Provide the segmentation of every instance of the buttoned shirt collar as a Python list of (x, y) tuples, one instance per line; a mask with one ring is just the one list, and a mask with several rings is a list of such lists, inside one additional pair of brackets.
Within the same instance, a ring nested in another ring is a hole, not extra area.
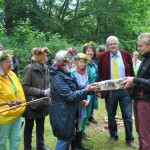
[(110, 52), (111, 57), (114, 57), (114, 55), (117, 57), (121, 56), (120, 55), (120, 51), (118, 49), (116, 54), (112, 54), (114, 53)]

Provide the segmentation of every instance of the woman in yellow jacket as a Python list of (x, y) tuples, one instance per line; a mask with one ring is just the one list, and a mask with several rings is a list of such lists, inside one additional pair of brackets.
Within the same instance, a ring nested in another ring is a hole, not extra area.
[[(4, 105), (0, 106), (0, 111), (7, 108), (12, 106), (13, 105), (17, 105), (23, 103), (25, 103), (25, 99), (22, 87), (16, 75), (11, 70), (13, 65), (11, 55), (12, 55), (11, 51), (7, 50), (2, 50), (4, 51), (0, 51), (0, 104), (8, 103), (8, 105)], [(6, 150), (6, 143), (7, 137), (9, 140), (9, 149), (12, 150), (18, 150), (19, 144), (21, 137), (21, 116), (23, 113), (25, 109), (25, 107), (18, 107), (18, 108), (3, 112), (0, 112), (0, 150)]]

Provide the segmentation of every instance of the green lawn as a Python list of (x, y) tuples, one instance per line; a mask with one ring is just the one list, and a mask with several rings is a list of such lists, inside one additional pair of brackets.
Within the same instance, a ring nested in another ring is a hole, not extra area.
[[(99, 100), (99, 108), (96, 112), (95, 110), (95, 118), (97, 119), (98, 123), (97, 125), (90, 123), (89, 127), (88, 125), (87, 128), (87, 134), (90, 136), (91, 140), (89, 141), (84, 141), (84, 144), (88, 146), (90, 146), (91, 150), (131, 150), (131, 148), (126, 145), (125, 138), (124, 134), (125, 134), (124, 130), (124, 126), (119, 126), (118, 128), (119, 134), (119, 138), (117, 142), (113, 144), (108, 143), (109, 135), (108, 130), (104, 130), (103, 127), (103, 125), (107, 123), (104, 122), (104, 117), (108, 116), (107, 115), (106, 113), (104, 100)], [(53, 135), (49, 121), (49, 117), (46, 117), (45, 128), (45, 140), (46, 146), (51, 148), (51, 150), (53, 150), (55, 149), (56, 139)], [(34, 129), (33, 136), (33, 140), (32, 142), (33, 150), (36, 150), (35, 137), (35, 131)], [(138, 145), (138, 141), (137, 134), (135, 130), (135, 126), (133, 126), (133, 132), (135, 139), (137, 145)], [(20, 146), (20, 150), (23, 150), (23, 138), (22, 138)], [(121, 117), (120, 109), (118, 109), (117, 114), (118, 117)]]

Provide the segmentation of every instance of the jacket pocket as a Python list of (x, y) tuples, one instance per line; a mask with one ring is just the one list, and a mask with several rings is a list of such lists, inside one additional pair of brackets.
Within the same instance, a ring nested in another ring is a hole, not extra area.
[(74, 113), (73, 113), (74, 111), (72, 110), (72, 113), (69, 108), (65, 106), (67, 105), (60, 104), (62, 105), (58, 104), (54, 104), (54, 106), (52, 103), (50, 115), (51, 116), (50, 120), (51, 118), (51, 123), (53, 130), (54, 135), (59, 138), (65, 140), (66, 140), (70, 139), (73, 135), (75, 127), (74, 118)]

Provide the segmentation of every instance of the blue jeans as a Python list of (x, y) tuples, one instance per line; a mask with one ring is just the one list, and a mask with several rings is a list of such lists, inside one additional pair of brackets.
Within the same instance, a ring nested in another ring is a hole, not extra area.
[(130, 97), (129, 92), (126, 90), (112, 90), (114, 91), (110, 91), (106, 99), (105, 100), (107, 113), (108, 115), (108, 119), (109, 131), (111, 136), (116, 138), (116, 139), (118, 138), (117, 127), (116, 121), (115, 118), (118, 105), (118, 103), (119, 103), (122, 114), (122, 117), (124, 121), (125, 130), (126, 138), (127, 141), (132, 140), (134, 139), (132, 133), (132, 101)]
[(55, 150), (69, 150), (70, 144), (71, 142), (70, 141), (66, 141), (59, 139), (57, 139), (57, 142)]

